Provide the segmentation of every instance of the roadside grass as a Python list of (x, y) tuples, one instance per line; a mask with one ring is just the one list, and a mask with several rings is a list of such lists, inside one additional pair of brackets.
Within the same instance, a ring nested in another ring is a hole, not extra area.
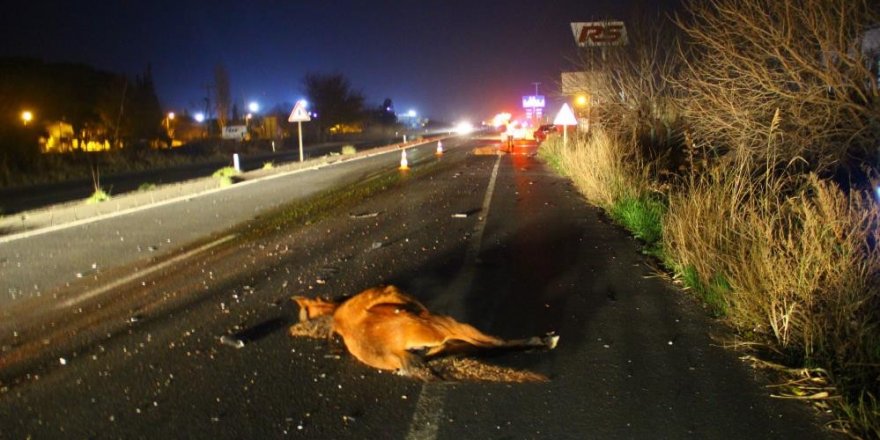
[[(840, 395), (828, 395), (827, 400), (846, 421), (839, 422), (847, 431), (880, 437), (880, 420), (876, 398), (880, 390), (880, 296), (877, 281), (880, 270), (880, 230), (880, 208), (870, 195), (854, 190), (846, 194), (835, 183), (810, 175), (801, 175), (774, 170), (757, 172), (746, 163), (716, 169), (704, 179), (692, 181), (682, 192), (670, 196), (669, 209), (664, 224), (664, 250), (672, 261), (693, 271), (693, 285), (709, 286), (707, 302), (724, 305), (727, 321), (741, 332), (746, 333), (783, 356), (786, 364), (803, 366), (822, 376), (829, 376)], [(724, 274), (726, 288), (715, 294), (712, 288), (716, 274)]]
[(618, 139), (599, 129), (594, 129), (590, 136), (572, 139), (566, 149), (560, 136), (550, 136), (539, 150), (539, 155), (559, 173), (572, 179), (575, 184), (587, 200), (605, 210), (613, 220), (622, 225), (636, 237), (646, 242), (649, 254), (658, 252), (657, 245), (662, 240), (662, 219), (666, 208), (661, 193), (652, 190), (652, 184), (649, 177), (650, 167), (642, 164), (637, 154)]
[(563, 148), (561, 140), (551, 138), (543, 144), (539, 155), (560, 174), (570, 177), (587, 201), (602, 208), (615, 221), (646, 242), (646, 253), (656, 256), (682, 285), (705, 303), (710, 314), (724, 320), (752, 347), (762, 347), (797, 374), (776, 393), (791, 398), (808, 400), (820, 408), (833, 410), (839, 416), (831, 428), (866, 438), (880, 438), (880, 319), (880, 207), (870, 194), (852, 190), (846, 194), (832, 181), (775, 167), (757, 166), (746, 159), (724, 162), (678, 182), (661, 193), (654, 191), (648, 167), (639, 164), (619, 142), (599, 131), (590, 138), (579, 139)]
[(143, 192), (150, 191), (156, 188), (156, 184), (149, 182), (145, 182), (138, 186), (138, 191)]
[(105, 202), (110, 200), (111, 198), (110, 194), (101, 188), (97, 188), (85, 201), (86, 204), (93, 204)]
[(268, 162), (264, 162), (262, 168), (264, 170), (269, 170), (274, 169), (274, 162), (270, 161), (266, 161)]
[(703, 300), (709, 308), (710, 314), (714, 317), (719, 318), (724, 317), (727, 313), (727, 305), (724, 298), (729, 294), (730, 288), (729, 284), (723, 276), (719, 275), (712, 277), (708, 284), (703, 281), (694, 266), (673, 268), (675, 275), (683, 285), (685, 289), (690, 290)]
[(217, 170), (213, 173), (212, 177), (218, 180), (220, 187), (224, 187), (232, 185), (234, 182), (232, 178), (240, 173), (234, 168), (230, 166), (226, 166)]
[(634, 236), (650, 245), (658, 244), (662, 239), (662, 222), (666, 207), (661, 201), (654, 197), (643, 195), (637, 198), (631, 197), (625, 197), (614, 202), (609, 213), (611, 218), (632, 232)]
[(357, 148), (353, 145), (343, 145), (341, 149), (341, 155), (353, 155), (357, 153)]

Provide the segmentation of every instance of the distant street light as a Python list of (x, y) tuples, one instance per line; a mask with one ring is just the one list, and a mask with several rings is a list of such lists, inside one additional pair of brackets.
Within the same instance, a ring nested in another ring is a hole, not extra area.
[(165, 121), (166, 129), (167, 135), (168, 133), (169, 138), (173, 139), (173, 131), (171, 127), (171, 122), (175, 117), (175, 113), (173, 112), (169, 112), (166, 116)]
[(576, 98), (575, 103), (578, 106), (584, 107), (587, 103), (587, 97), (584, 95), (578, 95)]
[(248, 106), (249, 111), (253, 113), (257, 113), (258, 112), (260, 108), (259, 103), (253, 101), (249, 103)]
[(32, 112), (26, 110), (21, 113), (21, 118), (25, 126), (27, 126), (29, 122), (33, 121), (33, 116)]
[(204, 122), (205, 118), (205, 117), (204, 113), (199, 112), (194, 115), (194, 118), (196, 122), (200, 123)]

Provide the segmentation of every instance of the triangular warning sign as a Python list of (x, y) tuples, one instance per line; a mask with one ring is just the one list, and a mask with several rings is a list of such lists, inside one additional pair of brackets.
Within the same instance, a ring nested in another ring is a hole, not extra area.
[(570, 125), (577, 125), (577, 120), (571, 108), (567, 104), (563, 104), (563, 105), (559, 112), (554, 120), (554, 125), (561, 125), (565, 126)]
[(303, 122), (310, 121), (310, 116), (306, 108), (306, 102), (301, 100), (296, 103), (288, 119), (289, 122)]

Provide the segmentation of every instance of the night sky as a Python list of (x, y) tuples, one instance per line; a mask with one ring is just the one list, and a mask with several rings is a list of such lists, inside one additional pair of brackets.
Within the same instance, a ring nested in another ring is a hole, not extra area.
[(480, 120), (500, 111), (518, 112), (522, 95), (534, 94), (534, 82), (541, 82), (539, 90), (554, 105), (560, 71), (572, 70), (577, 52), (569, 23), (607, 18), (626, 19), (643, 12), (668, 10), (678, 1), (600, 0), (461, 1), (455, 0), (355, 1), (279, 0), (197, 1), (193, 0), (45, 1), (19, 1), (0, 16), (0, 56), (32, 56), (48, 62), (75, 62), (133, 76), (151, 65), (156, 88), (165, 110), (196, 112), (204, 107), (205, 85), (213, 82), (213, 67), (221, 62), (229, 73), (232, 96), (239, 105), (257, 100), (264, 109), (302, 98), (301, 80), (306, 72), (341, 73), (365, 96), (367, 105), (378, 106), (385, 97), (392, 99), (398, 112), (416, 109), (420, 115), (447, 120), (462, 118)]

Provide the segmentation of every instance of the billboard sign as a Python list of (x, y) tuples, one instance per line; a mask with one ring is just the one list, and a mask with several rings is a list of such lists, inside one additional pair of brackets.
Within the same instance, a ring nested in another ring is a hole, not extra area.
[(599, 22), (581, 22), (571, 23), (572, 31), (576, 42), (579, 47), (614, 46), (620, 46), (628, 44), (626, 27), (622, 21), (601, 21)]
[(524, 109), (545, 108), (545, 97), (542, 95), (532, 95), (530, 96), (523, 96), (522, 101), (522, 105)]

